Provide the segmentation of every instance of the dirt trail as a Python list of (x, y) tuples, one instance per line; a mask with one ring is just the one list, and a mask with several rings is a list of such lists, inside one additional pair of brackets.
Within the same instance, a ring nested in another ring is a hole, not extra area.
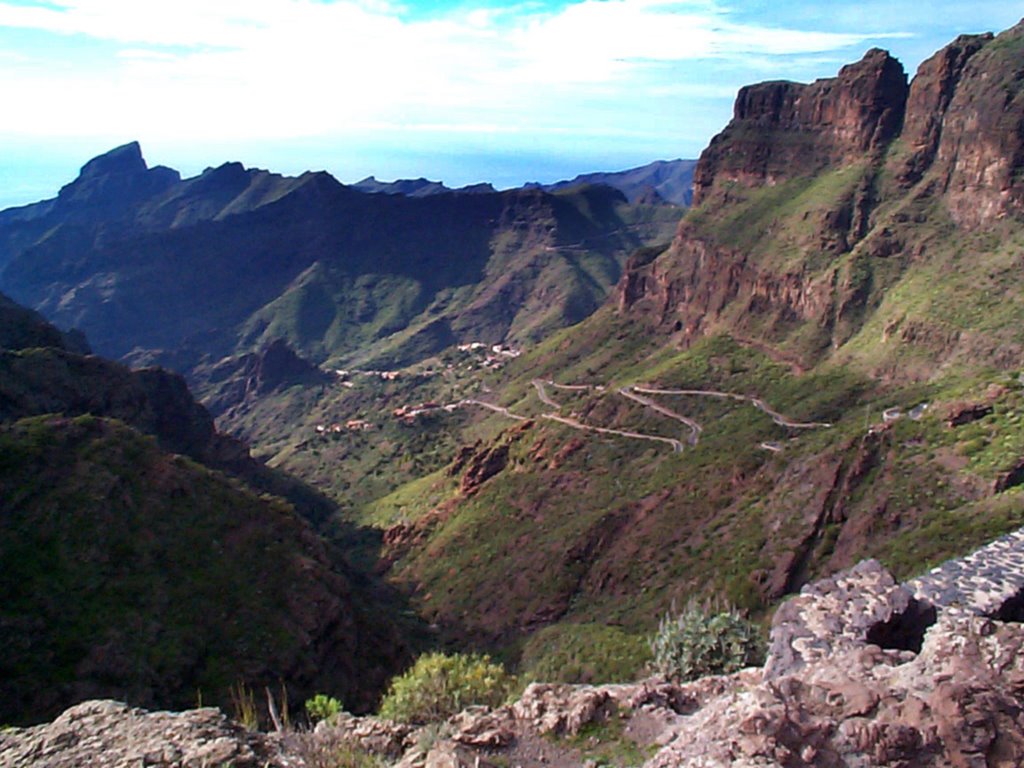
[(698, 422), (663, 406), (650, 399), (635, 393), (631, 387), (623, 387), (618, 390), (619, 394), (685, 425), (690, 429), (689, 445), (696, 446), (703, 428)]
[(787, 418), (771, 408), (761, 399), (756, 397), (713, 390), (691, 389), (661, 389), (637, 385), (630, 389), (645, 394), (705, 396), (749, 402), (772, 418), (773, 422), (781, 426), (798, 429), (825, 428), (831, 428), (833, 424), (826, 422), (798, 422)]

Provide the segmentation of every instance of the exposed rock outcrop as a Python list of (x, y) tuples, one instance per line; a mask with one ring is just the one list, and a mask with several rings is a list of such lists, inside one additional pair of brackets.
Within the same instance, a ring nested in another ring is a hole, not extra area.
[(485, 445), (479, 443), (472, 446), (462, 446), (446, 473), (452, 477), (460, 477), (460, 491), (467, 496), (475, 494), (482, 484), (504, 470), (510, 461), (510, 450), (513, 445), (522, 439), (535, 424), (531, 419), (517, 426), (505, 430), (502, 435), (502, 439), (491, 444)]
[(900, 172), (901, 182), (912, 183), (920, 179), (935, 158), (942, 132), (943, 122), (966, 66), (970, 58), (994, 38), (992, 34), (978, 35), (963, 35), (921, 64), (910, 86), (902, 137), (910, 152)]
[(140, 146), (137, 142), (131, 142), (93, 159), (83, 166), (77, 179), (61, 188), (54, 207), (74, 222), (87, 221), (98, 216), (114, 220), (126, 219), (133, 206), (153, 195), (161, 193), (180, 181), (180, 176), (177, 171), (160, 166), (149, 169), (143, 158)]
[(259, 351), (226, 358), (210, 366), (200, 366), (193, 371), (193, 376), (204, 384), (207, 391), (206, 405), (214, 415), (218, 416), (253, 399), (279, 389), (298, 384), (313, 385), (326, 383), (333, 379), (331, 375), (297, 354), (284, 339), (276, 339)]
[(950, 213), (959, 224), (968, 228), (975, 228), (1008, 215), (1019, 217), (1024, 213), (1024, 182), (1019, 173), (1024, 160), (1024, 22), (1000, 34), (967, 61), (944, 117), (936, 161), (944, 180), (945, 196)]
[[(656, 259), (632, 258), (617, 288), (618, 311), (643, 319), (686, 344), (699, 337), (723, 331), (773, 350), (794, 346), (798, 361), (808, 366), (839, 349), (865, 326), (910, 265), (936, 258), (931, 266), (941, 272), (958, 253), (953, 237), (1024, 216), (1024, 186), (1019, 171), (1024, 159), (1024, 23), (998, 35), (963, 35), (921, 65), (909, 89), (901, 65), (884, 51), (874, 50), (833, 78), (807, 84), (772, 82), (745, 87), (737, 97), (733, 119), (702, 154), (694, 176), (696, 214), (683, 219), (672, 246)], [(976, 355), (1004, 367), (998, 343), (990, 352), (970, 343), (962, 328), (945, 314), (890, 318), (882, 338), (919, 349), (935, 360)], [(885, 366), (886, 375), (901, 375), (895, 359)]]

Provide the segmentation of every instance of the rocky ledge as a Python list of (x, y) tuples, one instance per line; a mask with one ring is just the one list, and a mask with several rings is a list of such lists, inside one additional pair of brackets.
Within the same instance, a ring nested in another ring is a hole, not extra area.
[(147, 713), (111, 702), (90, 702), (70, 709), (52, 724), (0, 733), (0, 763), (6, 766), (141, 765), (176, 767), (224, 764), (274, 766), (326, 765), (322, 759), (343, 747), (367, 752), (403, 767), (563, 766), (645, 761), (645, 768), (736, 766), (1016, 766), (1024, 764), (1024, 630), (1019, 623), (931, 604), (911, 587), (900, 585), (876, 561), (867, 561), (846, 572), (808, 586), (776, 612), (767, 666), (685, 684), (653, 679), (629, 685), (580, 686), (532, 684), (515, 703), (493, 710), (469, 709), (439, 727), (417, 728), (343, 714), (309, 733), (280, 737), (246, 732), (209, 708), (181, 714)]
[(304, 765), (284, 758), (280, 744), (273, 737), (248, 731), (214, 708), (202, 708), (181, 713), (149, 712), (114, 701), (99, 700), (82, 703), (67, 710), (52, 723), (32, 728), (0, 731), (0, 766), (34, 766), (40, 768), (77, 768), (81, 766), (106, 766), (110, 768), (157, 766), (192, 768), (232, 765), (237, 768)]

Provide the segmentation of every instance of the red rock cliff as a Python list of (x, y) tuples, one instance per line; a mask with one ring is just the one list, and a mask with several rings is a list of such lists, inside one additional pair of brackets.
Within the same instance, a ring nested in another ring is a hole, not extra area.
[(963, 35), (921, 64), (910, 86), (902, 137), (910, 153), (900, 174), (902, 183), (912, 183), (918, 181), (933, 162), (942, 132), (943, 121), (968, 61), (987, 43), (993, 39), (993, 34), (979, 35)]
[(968, 60), (943, 118), (935, 165), (945, 190), (948, 209), (955, 221), (962, 226), (973, 229), (1008, 215), (1024, 216), (1024, 63), (1024, 21), (1013, 28), (1001, 34)]
[(798, 175), (811, 174), (831, 165), (845, 163), (884, 149), (900, 130), (907, 96), (907, 81), (902, 65), (883, 50), (871, 49), (860, 62), (844, 67), (836, 78), (818, 80), (808, 85), (789, 82), (769, 82), (742, 88), (736, 101), (733, 119), (721, 134), (715, 137), (702, 155), (694, 175), (694, 204), (698, 205), (723, 183), (736, 182), (746, 186), (770, 184)]

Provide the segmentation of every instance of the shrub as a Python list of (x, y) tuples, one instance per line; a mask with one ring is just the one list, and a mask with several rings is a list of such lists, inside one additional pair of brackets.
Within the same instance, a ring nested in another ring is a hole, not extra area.
[(650, 643), (656, 671), (668, 678), (683, 681), (693, 680), (710, 674), (728, 674), (746, 667), (763, 663), (765, 649), (763, 640), (757, 626), (745, 619), (733, 607), (719, 608), (691, 599), (683, 611), (674, 616), (670, 613), (665, 615)]
[(305, 703), (305, 709), (311, 721), (316, 722), (327, 719), (336, 715), (341, 711), (341, 705), (338, 699), (320, 693), (309, 699)]
[(490, 661), (490, 657), (473, 654), (454, 654), (432, 653), (420, 657), (411, 669), (392, 680), (390, 688), (381, 705), (380, 717), (396, 721), (420, 725), (442, 721), (471, 705), (499, 706), (507, 699), (515, 685), (515, 678), (507, 673), (503, 667)]

